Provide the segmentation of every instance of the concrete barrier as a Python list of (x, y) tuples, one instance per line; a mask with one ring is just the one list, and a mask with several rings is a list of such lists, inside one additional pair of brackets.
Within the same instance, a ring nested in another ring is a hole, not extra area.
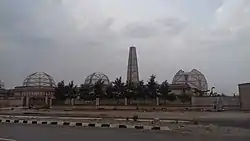
[(0, 123), (17, 124), (35, 124), (50, 125), (67, 126), (76, 126), (80, 127), (103, 128), (125, 128), (130, 129), (147, 130), (154, 130), (169, 131), (170, 129), (169, 127), (165, 126), (152, 126), (134, 125), (118, 124), (100, 123), (94, 123), (76, 122), (71, 122), (57, 121), (53, 121), (35, 120), (27, 120), (9, 119), (1, 119), (0, 117)]

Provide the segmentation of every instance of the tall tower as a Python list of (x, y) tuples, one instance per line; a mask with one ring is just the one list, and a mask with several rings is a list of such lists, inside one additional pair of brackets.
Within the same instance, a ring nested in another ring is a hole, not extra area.
[(128, 60), (127, 75), (127, 83), (131, 84), (132, 83), (134, 84), (139, 82), (139, 77), (138, 66), (137, 59), (136, 48), (137, 47), (133, 46), (129, 48), (129, 56)]

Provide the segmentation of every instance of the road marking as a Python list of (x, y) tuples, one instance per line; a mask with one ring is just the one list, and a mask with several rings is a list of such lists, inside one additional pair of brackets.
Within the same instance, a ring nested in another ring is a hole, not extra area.
[(0, 141), (17, 141), (13, 139), (4, 138), (0, 138)]
[[(30, 119), (28, 118), (33, 119), (49, 119), (66, 120), (101, 120), (106, 118), (99, 118), (83, 117), (59, 117), (43, 116), (14, 116), (4, 115), (0, 115), (0, 117), (9, 118), (25, 118)], [(160, 120), (159, 118), (159, 122), (162, 122), (169, 123), (178, 121), (180, 123), (189, 123), (189, 121), (183, 120)], [(153, 119), (139, 119), (136, 121), (145, 122), (152, 122), (155, 120)], [(128, 119), (123, 118), (111, 118), (112, 120), (121, 121), (125, 121)], [(127, 120), (129, 121), (133, 121), (133, 119), (129, 119)]]
[[(74, 126), (91, 127), (98, 127), (102, 128), (107, 127), (107, 126), (101, 126), (104, 124), (108, 125), (108, 129), (109, 128), (123, 128), (138, 129), (155, 130), (172, 130), (169, 127), (165, 126), (150, 126), (138, 125), (122, 124), (113, 124), (101, 123), (97, 123), (89, 122), (91, 123), (81, 122), (69, 122), (68, 126)], [(46, 124), (57, 125), (64, 125), (64, 122), (60, 121), (55, 121), (57, 120), (51, 121), (40, 121), (30, 120), (26, 120), (27, 125), (28, 124), (32, 124), (34, 121), (38, 123), (38, 124), (42, 124), (42, 122), (46, 122)], [(0, 138), (0, 141), (17, 141), (13, 139), (1, 138)], [(8, 123), (12, 123), (11, 120), (9, 120)], [(18, 122), (21, 123), (25, 123), (23, 122)], [(22, 121), (21, 119), (20, 121)], [(5, 123), (4, 121), (3, 123)], [(15, 123), (14, 121), (13, 123)]]

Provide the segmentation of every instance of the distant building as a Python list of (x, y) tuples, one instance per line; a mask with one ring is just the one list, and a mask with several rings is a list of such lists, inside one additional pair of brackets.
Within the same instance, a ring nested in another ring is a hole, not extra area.
[(8, 89), (0, 88), (0, 97), (6, 97), (13, 96), (13, 90), (12, 89)]
[(207, 92), (208, 88), (208, 84), (206, 79), (204, 75), (199, 71), (195, 69), (194, 69), (190, 72), (184, 72), (183, 70), (179, 70), (175, 75), (173, 79), (172, 84), (184, 84), (188, 85), (192, 88), (200, 91)]
[(95, 72), (86, 77), (85, 82), (84, 84), (89, 85), (94, 85), (97, 83), (95, 82), (102, 81), (104, 85), (108, 85), (110, 82), (108, 76), (103, 73), (99, 72)]
[(15, 97), (21, 97), (23, 100), (23, 106), (40, 105), (51, 105), (52, 103), (52, 99), (54, 98), (55, 88), (55, 82), (51, 76), (46, 73), (42, 72), (36, 72), (26, 77), (26, 78), (23, 83), (23, 86), (21, 86), (15, 87), (14, 92)]
[(241, 110), (248, 110), (249, 112), (250, 108), (250, 83), (242, 83), (244, 84), (239, 84), (238, 86), (239, 90), (240, 104)]
[(201, 96), (192, 96), (191, 100), (192, 106), (201, 107), (205, 108), (206, 109), (210, 109), (216, 111), (223, 110), (239, 110), (240, 106), (240, 98), (237, 96)]
[(181, 95), (185, 93), (185, 94), (192, 95), (194, 93), (194, 89), (193, 89), (187, 84), (169, 84), (169, 89), (172, 91), (170, 93), (177, 95)]
[(133, 83), (135, 84), (139, 82), (139, 76), (138, 65), (137, 58), (136, 47), (133, 46), (129, 48), (128, 66), (127, 67), (127, 83), (131, 84)]

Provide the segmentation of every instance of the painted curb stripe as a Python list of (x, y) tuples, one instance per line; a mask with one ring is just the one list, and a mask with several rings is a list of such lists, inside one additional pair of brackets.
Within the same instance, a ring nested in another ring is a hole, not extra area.
[(0, 119), (0, 123), (6, 123), (23, 124), (33, 124), (50, 125), (55, 125), (68, 126), (91, 127), (110, 128), (124, 128), (133, 129), (150, 130), (163, 130), (168, 131), (171, 129), (167, 127), (151, 126), (133, 125), (116, 124), (96, 123), (92, 123), (76, 122), (72, 122), (54, 121), (50, 121), (32, 120), (22, 120), (4, 119)]

